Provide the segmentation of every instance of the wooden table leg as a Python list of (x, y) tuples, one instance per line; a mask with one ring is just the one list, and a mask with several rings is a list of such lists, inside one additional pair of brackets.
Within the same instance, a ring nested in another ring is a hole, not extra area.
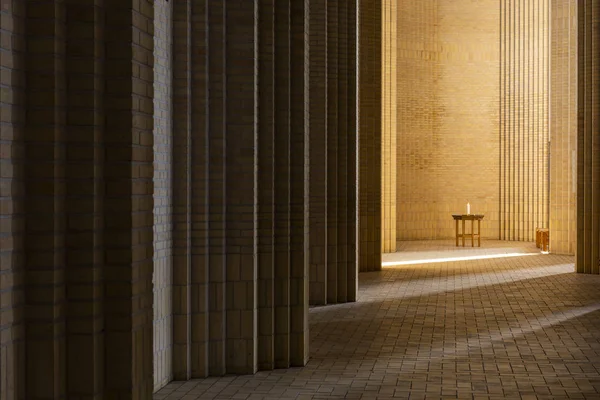
[(463, 218), (462, 223), (462, 247), (465, 247), (465, 221)]
[(456, 247), (460, 246), (459, 245), (459, 232), (458, 234), (459, 223), (458, 219), (454, 221), (456, 222), (455, 224), (456, 240)]
[(481, 220), (478, 219), (478, 247), (481, 247), (481, 241), (480, 224)]
[(472, 247), (474, 247), (474, 221), (472, 218), (471, 223), (471, 237)]

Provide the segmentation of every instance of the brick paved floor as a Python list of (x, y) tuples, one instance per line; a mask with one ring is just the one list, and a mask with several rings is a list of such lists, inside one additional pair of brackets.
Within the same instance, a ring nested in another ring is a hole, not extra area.
[(155, 399), (382, 399), (401, 398), (424, 399), (600, 399), (600, 276), (575, 274), (572, 256), (543, 255), (530, 243), (485, 241), (480, 248), (456, 248), (452, 241), (399, 242), (400, 253), (384, 255), (384, 271), (360, 274), (359, 301), (355, 303), (310, 308), (311, 358), (306, 368), (261, 372), (253, 376), (237, 376), (171, 383), (155, 395)]

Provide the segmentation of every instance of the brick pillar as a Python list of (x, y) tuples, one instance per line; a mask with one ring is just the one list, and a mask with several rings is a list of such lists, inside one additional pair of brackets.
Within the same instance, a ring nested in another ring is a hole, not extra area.
[(24, 275), (25, 201), (25, 144), (24, 140), (25, 108), (25, 51), (26, 47), (25, 28), (25, 2), (13, 0), (3, 2), (0, 8), (0, 17), (2, 21), (2, 39), (0, 43), (0, 63), (2, 70), (0, 77), (1, 90), (4, 94), (0, 100), (2, 111), (0, 122), (0, 225), (0, 273), (2, 277), (0, 281), (0, 329), (3, 333), (0, 337), (0, 398), (10, 400), (26, 398), (24, 324), (24, 294), (23, 279)]
[[(174, 372), (181, 379), (229, 373), (253, 374), (256, 370), (305, 364), (308, 357), (308, 182), (307, 81), (307, 32), (303, 1), (294, 4), (296, 18), (292, 21), (290, 3), (268, 0), (219, 3), (194, 0), (189, 4), (181, 3), (174, 8), (174, 95), (177, 115), (174, 127), (174, 218), (175, 258), (173, 301), (175, 315), (174, 336)], [(293, 248), (294, 264), (289, 259)], [(290, 153), (292, 143), (297, 151)]]
[(26, 162), (25, 173), (27, 198), (25, 203), (26, 215), (25, 257), (26, 353), (26, 389), (25, 398), (32, 399), (60, 398), (66, 395), (65, 300), (65, 144), (65, 12), (63, 3), (54, 1), (27, 1), (27, 51), (26, 55), (27, 79)]
[(290, 366), (304, 366), (308, 359), (308, 283), (309, 241), (308, 174), (309, 160), (308, 89), (308, 60), (309, 52), (307, 16), (309, 0), (292, 0), (291, 5), (291, 63), (290, 148), (294, 150), (290, 152), (290, 335)]
[(256, 111), (257, 77), (255, 72), (257, 51), (256, 28), (257, 13), (256, 1), (240, 0), (228, 0), (226, 4), (225, 53), (226, 90), (225, 145), (226, 238), (227, 318), (226, 328), (227, 346), (227, 373), (251, 374), (256, 372), (257, 358), (256, 350), (257, 320), (257, 275), (255, 253), (255, 202), (256, 136), (257, 124)]
[(359, 85), (358, 89), (359, 103), (359, 185), (360, 189), (359, 210), (359, 226), (360, 250), (359, 267), (360, 271), (373, 271), (381, 269), (381, 131), (381, 59), (382, 55), (381, 42), (382, 7), (381, 0), (359, 0), (359, 32), (358, 36), (359, 46)]
[(259, 82), (258, 93), (258, 107), (257, 174), (257, 251), (258, 273), (258, 369), (263, 370), (270, 370), (274, 368), (274, 237), (274, 171), (275, 97), (275, 63), (274, 50), (275, 38), (274, 34), (275, 22), (274, 8), (275, 0), (260, 0), (259, 5), (258, 25), (259, 61), (258, 78)]
[(109, 397), (143, 399), (151, 397), (153, 384), (152, 371), (152, 316), (153, 190), (153, 27), (154, 9), (151, 1), (107, 0), (105, 4), (106, 37), (105, 88), (104, 100), (106, 128), (104, 133), (105, 153), (104, 180), (104, 242), (105, 246), (104, 285), (105, 350), (106, 376), (105, 395)]
[[(225, 112), (225, 50), (223, 45), (225, 38), (225, 2), (208, 2), (208, 116), (208, 149), (207, 153), (208, 171), (208, 262), (209, 284), (208, 289), (209, 311), (209, 374), (214, 375), (223, 375), (226, 371), (225, 349), (226, 331), (226, 277), (225, 222), (226, 214), (225, 201), (226, 197), (224, 159), (226, 150), (225, 125), (226, 121)], [(195, 131), (194, 136), (202, 133)]]
[(358, 237), (357, 226), (357, 204), (358, 198), (357, 183), (357, 141), (358, 137), (357, 122), (357, 54), (356, 50), (357, 42), (357, 0), (348, 1), (347, 10), (347, 94), (347, 170), (347, 217), (347, 261), (346, 265), (347, 271), (347, 292), (346, 301), (352, 302), (356, 300), (358, 284), (357, 241)]
[(338, 297), (338, 200), (338, 126), (339, 121), (338, 114), (338, 19), (338, 2), (327, 2), (327, 173), (327, 299), (327, 303), (337, 303)]
[(102, 393), (104, 384), (104, 321), (102, 313), (103, 288), (102, 279), (102, 268), (106, 260), (102, 250), (103, 240), (103, 181), (104, 157), (102, 148), (104, 139), (104, 111), (102, 106), (104, 94), (103, 78), (105, 66), (100, 60), (104, 58), (104, 10), (96, 5), (96, 0), (67, 0), (66, 5), (66, 102), (66, 165), (65, 169), (66, 191), (66, 234), (65, 241), (67, 322), (66, 327), (66, 356), (67, 396), (93, 398)]
[(577, 176), (577, 237), (576, 270), (581, 273), (600, 274), (600, 132), (598, 121), (600, 110), (598, 99), (600, 88), (600, 73), (597, 68), (600, 57), (598, 49), (599, 33), (600, 5), (598, 0), (583, 0), (578, 3), (578, 93)]
[(577, 67), (577, 26), (577, 21), (575, 17), (577, 10), (577, 3), (569, 0), (551, 0), (550, 18), (551, 38), (550, 60), (551, 64), (550, 91), (550, 191), (549, 250), (555, 254), (575, 254), (576, 238), (576, 207), (577, 201), (576, 184), (577, 166), (576, 162), (577, 144)]
[[(218, 68), (222, 63), (216, 55), (213, 60), (216, 66), (215, 75), (217, 91), (215, 101), (207, 96), (211, 67), (208, 63), (212, 55), (208, 52), (210, 33), (206, 29), (209, 19), (209, 2), (205, 0), (192, 0), (191, 9), (192, 14), (190, 30), (191, 41), (190, 103), (190, 129), (189, 148), (191, 152), (189, 164), (190, 172), (189, 185), (191, 204), (190, 212), (191, 228), (190, 248), (191, 258), (190, 288), (191, 308), (191, 372), (193, 378), (205, 377), (212, 373), (210, 367), (218, 365), (216, 374), (223, 374), (225, 364), (218, 364), (223, 361), (224, 355), (219, 348), (222, 339), (217, 332), (224, 327), (224, 321), (219, 316), (224, 317), (224, 299), (224, 272), (218, 267), (214, 274), (210, 270), (210, 263), (215, 261), (209, 257), (210, 245), (216, 244), (217, 259), (223, 253), (221, 240), (223, 234), (220, 230), (223, 209), (216, 202), (222, 198), (222, 184), (220, 180), (211, 182), (209, 172), (210, 163), (220, 163), (219, 152), (213, 158), (209, 153), (211, 146), (215, 145), (218, 151), (222, 151), (222, 97), (220, 75)], [(209, 121), (209, 113), (211, 102), (214, 106), (216, 121), (214, 128)], [(216, 215), (214, 220), (209, 217), (210, 206), (216, 207)], [(209, 297), (210, 286), (218, 288), (215, 297)], [(218, 229), (211, 237), (210, 223)], [(210, 332), (211, 320), (214, 324), (215, 331)], [(217, 43), (222, 36), (218, 34), (214, 39)], [(214, 142), (209, 141), (215, 131)], [(218, 168), (216, 177), (221, 178)], [(211, 183), (213, 188), (217, 191), (211, 193)], [(218, 261), (220, 267), (222, 261)]]
[(347, 301), (347, 286), (348, 224), (347, 206), (348, 200), (348, 170), (349, 166), (348, 159), (348, 78), (348, 39), (347, 34), (348, 22), (347, 18), (348, 2), (338, 2), (337, 7), (337, 61), (338, 65), (337, 82), (337, 165), (337, 202), (336, 206), (337, 218), (336, 228), (337, 232), (337, 303), (343, 303)]
[(274, 179), (275, 211), (274, 246), (275, 255), (274, 284), (274, 314), (275, 332), (274, 355), (276, 368), (288, 368), (290, 362), (289, 341), (290, 317), (289, 313), (290, 297), (289, 289), (290, 270), (290, 128), (290, 0), (276, 0), (275, 5), (275, 116), (275, 135), (274, 139), (275, 155), (275, 175)]
[(173, 101), (174, 105), (173, 132), (173, 284), (172, 292), (173, 300), (173, 375), (175, 380), (186, 380), (192, 377), (191, 342), (191, 270), (192, 260), (191, 249), (192, 231), (191, 210), (192, 206), (191, 189), (191, 153), (190, 149), (192, 128), (191, 119), (191, 55), (191, 0), (173, 3)]
[(398, 82), (397, 61), (397, 28), (398, 12), (396, 2), (384, 2), (382, 13), (383, 26), (382, 51), (383, 62), (382, 81), (382, 119), (382, 147), (381, 151), (382, 175), (382, 204), (381, 208), (382, 216), (382, 252), (396, 252), (396, 217), (397, 177), (398, 171), (396, 166), (397, 152), (397, 140), (398, 130), (396, 122), (398, 112), (397, 101), (398, 97), (396, 88)]
[(310, 118), (309, 116), (310, 141), (310, 224), (310, 304), (321, 305), (327, 304), (327, 172), (327, 118), (327, 0), (311, 0), (309, 13), (310, 55), (309, 96)]

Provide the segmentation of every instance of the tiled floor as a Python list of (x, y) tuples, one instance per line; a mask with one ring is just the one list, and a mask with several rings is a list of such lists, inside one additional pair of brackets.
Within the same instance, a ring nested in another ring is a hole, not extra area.
[(513, 242), (485, 241), (480, 248), (456, 248), (452, 241), (400, 242), (400, 253), (384, 255), (384, 271), (360, 274), (359, 301), (355, 303), (312, 308), (310, 312), (311, 358), (306, 368), (263, 372), (250, 376), (224, 377), (170, 384), (155, 395), (155, 399), (386, 399), (394, 398), (426, 399), (600, 399), (600, 276), (574, 274), (573, 256), (541, 255), (534, 245)]

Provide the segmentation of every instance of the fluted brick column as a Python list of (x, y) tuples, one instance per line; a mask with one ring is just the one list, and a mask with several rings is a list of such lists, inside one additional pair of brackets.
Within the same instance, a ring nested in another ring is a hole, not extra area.
[[(191, 303), (191, 372), (193, 378), (205, 377), (212, 373), (210, 369), (216, 360), (211, 361), (211, 352), (221, 360), (224, 355), (219, 353), (218, 348), (221, 339), (216, 333), (209, 330), (211, 320), (216, 320), (217, 326), (223, 328), (223, 323), (218, 317), (224, 315), (224, 305), (218, 306), (216, 301), (223, 298), (223, 293), (218, 291), (216, 297), (208, 297), (211, 285), (223, 290), (223, 272), (218, 269), (214, 276), (209, 267), (213, 261), (208, 255), (213, 242), (219, 243), (221, 232), (217, 229), (215, 236), (211, 236), (211, 220), (216, 222), (218, 228), (220, 213), (212, 220), (208, 213), (214, 203), (212, 203), (211, 185), (215, 185), (217, 191), (216, 198), (219, 198), (222, 188), (217, 182), (212, 182), (209, 172), (210, 162), (218, 162), (219, 158), (213, 159), (209, 153), (212, 145), (211, 139), (213, 130), (217, 132), (215, 140), (218, 144), (222, 139), (219, 133), (223, 123), (219, 119), (222, 112), (221, 104), (218, 99), (214, 104), (217, 123), (213, 129), (209, 118), (212, 100), (207, 94), (211, 77), (211, 55), (208, 50), (210, 35), (206, 28), (209, 21), (209, 0), (191, 0), (191, 25), (190, 29), (191, 41), (191, 104), (190, 131), (189, 148), (191, 153), (190, 168), (191, 228), (190, 250), (191, 256), (190, 293)], [(217, 245), (217, 254), (221, 254), (221, 248)], [(218, 371), (222, 374), (223, 368), (219, 367)], [(218, 58), (215, 62), (220, 66)], [(220, 36), (214, 39), (218, 42)], [(222, 210), (217, 207), (218, 213)], [(212, 348), (213, 343), (218, 344)]]
[(348, 199), (347, 195), (348, 189), (347, 175), (349, 166), (348, 159), (348, 84), (348, 31), (348, 22), (347, 18), (348, 2), (337, 2), (337, 60), (338, 64), (337, 83), (337, 123), (338, 127), (337, 134), (337, 202), (336, 206), (337, 218), (337, 302), (342, 303), (347, 301), (347, 290), (348, 222), (347, 208)]
[(258, 368), (262, 370), (270, 370), (274, 368), (274, 254), (274, 173), (275, 95), (275, 56), (274, 52), (275, 40), (275, 20), (274, 9), (276, 0), (261, 0), (259, 4), (258, 23), (258, 41), (259, 45), (258, 54), (259, 63), (258, 70), (258, 107), (257, 174), (257, 252), (258, 274)]
[(291, 128), (290, 119), (291, 96), (290, 45), (291, 41), (290, 24), (290, 0), (277, 0), (275, 4), (275, 105), (275, 175), (274, 179), (275, 211), (274, 246), (275, 255), (274, 286), (274, 321), (275, 325), (274, 334), (274, 355), (276, 368), (289, 368), (289, 339), (290, 317), (289, 309), (290, 301), (289, 287), (290, 271), (290, 137)]
[(97, 7), (94, 0), (70, 0), (65, 3), (66, 12), (65, 51), (66, 96), (65, 100), (66, 112), (66, 161), (65, 172), (66, 188), (65, 197), (66, 219), (65, 233), (66, 289), (66, 371), (62, 372), (68, 377), (66, 391), (68, 397), (81, 397), (92, 398), (102, 393), (104, 372), (103, 339), (104, 322), (102, 312), (103, 287), (102, 280), (102, 268), (106, 259), (102, 250), (103, 238), (103, 186), (104, 155), (102, 149), (105, 112), (102, 107), (104, 93), (103, 76), (105, 67), (101, 61), (104, 57), (104, 10)]
[(253, 373), (258, 370), (306, 364), (308, 356), (308, 140), (307, 77), (308, 47), (304, 1), (295, 2), (292, 21), (292, 3), (268, 0), (219, 3), (192, 0), (189, 4), (181, 3), (174, 8), (174, 34), (186, 36), (174, 40), (174, 97), (178, 114), (174, 129), (174, 218), (182, 223), (174, 224), (175, 251), (173, 303), (174, 309), (174, 372), (182, 378), (222, 375), (226, 373)]
[(551, 32), (550, 43), (550, 116), (550, 189), (549, 251), (554, 254), (575, 254), (576, 244), (576, 212), (577, 192), (576, 188), (577, 170), (576, 156), (577, 144), (577, 70), (575, 66), (577, 62), (577, 21), (575, 17), (577, 10), (577, 3), (569, 0), (551, 0), (550, 5), (550, 28)]
[(256, 105), (257, 77), (255, 73), (255, 66), (257, 49), (256, 30), (256, 1), (240, 0), (227, 0), (226, 5), (225, 51), (226, 91), (225, 162), (226, 198), (226, 230), (227, 324), (227, 369), (227, 373), (250, 374), (256, 372), (257, 358), (257, 337), (257, 272), (254, 254), (255, 248), (255, 173)]
[[(226, 143), (225, 128), (226, 124), (225, 95), (225, 49), (223, 45), (226, 33), (225, 14), (225, 2), (208, 2), (208, 116), (208, 160), (208, 204), (207, 208), (208, 220), (208, 265), (209, 282), (208, 289), (209, 311), (209, 374), (214, 375), (226, 374), (226, 249), (225, 245), (226, 225), (226, 210), (225, 165)], [(202, 133), (195, 130), (194, 135)]]
[(578, 128), (577, 139), (578, 143), (577, 174), (577, 236), (576, 269), (579, 273), (600, 274), (600, 129), (598, 123), (600, 111), (600, 104), (598, 100), (600, 89), (598, 63), (600, 59), (600, 53), (598, 49), (599, 35), (600, 3), (596, 0), (583, 0), (578, 3)]
[(309, 100), (310, 114), (309, 118), (310, 134), (310, 246), (310, 304), (321, 305), (327, 304), (327, 172), (327, 108), (327, 0), (311, 0), (309, 14), (310, 53)]
[(191, 340), (191, 272), (192, 258), (191, 251), (192, 229), (191, 210), (192, 206), (191, 175), (191, 153), (190, 149), (192, 128), (191, 119), (191, 80), (192, 74), (191, 29), (192, 25), (191, 0), (173, 3), (173, 99), (174, 107), (173, 130), (173, 248), (173, 286), (172, 290), (173, 300), (173, 374), (175, 380), (186, 380), (192, 377)]
[(337, 303), (338, 295), (338, 206), (338, 125), (339, 121), (338, 114), (338, 31), (338, 2), (327, 2), (327, 103), (327, 204), (327, 303)]
[(381, 156), (381, 60), (382, 54), (381, 41), (382, 7), (381, 0), (359, 0), (358, 10), (359, 14), (359, 85), (358, 89), (359, 103), (359, 181), (360, 190), (359, 209), (359, 229), (360, 245), (359, 271), (365, 271), (381, 270)]
[(397, 216), (396, 212), (397, 194), (397, 141), (398, 129), (397, 125), (398, 103), (397, 85), (398, 81), (397, 57), (398, 37), (397, 25), (398, 19), (398, 11), (396, 2), (384, 1), (382, 15), (383, 25), (382, 32), (382, 55), (383, 59), (382, 68), (382, 146), (381, 150), (382, 176), (381, 188), (382, 204), (381, 208), (382, 218), (382, 253), (396, 252), (396, 241), (397, 233), (396, 222)]
[(0, 329), (3, 333), (0, 337), (0, 398), (10, 400), (25, 398), (26, 382), (25, 366), (24, 315), (24, 281), (25, 208), (25, 160), (26, 70), (25, 58), (26, 44), (26, 5), (24, 1), (13, 0), (1, 3), (0, 16), (2, 23), (2, 39), (0, 43), (0, 65), (2, 69), (0, 76), (0, 83), (4, 94), (0, 99), (2, 109), (0, 135), (0, 170), (0, 216), (3, 226), (0, 233), (0, 272), (3, 277), (0, 281), (0, 290), (3, 294), (0, 298)]
[(106, 37), (105, 90), (104, 100), (106, 123), (104, 134), (105, 165), (104, 170), (104, 231), (105, 257), (104, 271), (105, 364), (111, 367), (105, 369), (105, 396), (138, 399), (151, 397), (153, 384), (152, 371), (152, 326), (153, 178), (153, 45), (152, 34), (154, 11), (151, 1), (107, 0), (105, 4)]
[(347, 207), (346, 211), (347, 227), (347, 261), (346, 265), (347, 273), (347, 292), (346, 301), (351, 302), (356, 301), (358, 289), (358, 249), (357, 245), (358, 237), (357, 225), (358, 185), (357, 175), (358, 171), (357, 158), (358, 131), (357, 120), (357, 95), (358, 91), (357, 72), (357, 8), (358, 0), (348, 1), (347, 12), (347, 88), (347, 140)]
[(31, 1), (27, 2), (27, 50), (26, 65), (28, 77), (27, 104), (28, 112), (25, 178), (27, 197), (25, 203), (27, 226), (24, 239), (28, 256), (25, 260), (26, 352), (22, 357), (27, 369), (19, 380), (23, 386), (18, 398), (98, 397), (147, 398), (152, 394), (152, 315), (153, 119), (153, 44), (152, 31), (154, 12), (151, 2), (106, 1), (102, 6), (93, 1)]
[(291, 55), (290, 116), (290, 257), (290, 366), (304, 366), (308, 359), (308, 315), (309, 295), (308, 291), (309, 241), (309, 188), (308, 184), (309, 174), (309, 131), (308, 118), (309, 114), (308, 103), (308, 63), (309, 51), (307, 15), (310, 0), (292, 0), (291, 5), (290, 30)]
[(26, 213), (25, 259), (26, 351), (26, 399), (58, 398), (66, 396), (65, 368), (66, 364), (65, 331), (66, 327), (65, 286), (65, 140), (65, 15), (64, 4), (53, 1), (27, 1), (27, 52), (26, 56), (27, 80), (26, 159), (25, 173), (27, 198), (25, 203)]

